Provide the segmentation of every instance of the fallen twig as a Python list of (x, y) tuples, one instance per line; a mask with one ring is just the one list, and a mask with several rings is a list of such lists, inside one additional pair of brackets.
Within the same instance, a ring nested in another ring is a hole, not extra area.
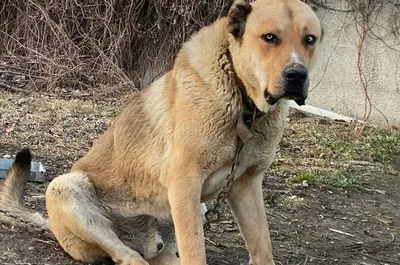
[(205, 240), (210, 243), (214, 245), (215, 246), (217, 246), (217, 243), (214, 242), (206, 237), (205, 236)]
[(391, 241), (388, 243), (393, 243), (395, 241), (395, 237), (393, 233), (391, 233)]
[(2, 82), (0, 82), (0, 87), (2, 87), (8, 91), (17, 92), (23, 92), (23, 89), (17, 88), (9, 85)]
[(52, 245), (52, 246), (57, 242), (53, 241), (47, 240), (42, 240), (37, 238), (33, 238), (34, 241), (40, 242), (46, 244)]
[(345, 232), (335, 229), (330, 228), (327, 230), (331, 230), (330, 231), (345, 235), (353, 237), (354, 237), (356, 236), (349, 233)]
[(306, 254), (306, 257), (303, 263), (303, 265), (306, 265), (308, 261), (308, 256)]
[(383, 195), (387, 195), (387, 192), (386, 191), (372, 188), (373, 189), (365, 188), (366, 191), (373, 192)]
[(286, 220), (289, 218), (284, 215), (280, 213), (277, 214)]
[(345, 162), (352, 164), (365, 166), (366, 165), (371, 165), (372, 163), (368, 161), (356, 160), (352, 160), (348, 161)]
[(26, 73), (20, 72), (9, 70), (1, 70), (0, 68), (0, 73), (5, 74), (10, 74), (24, 76), (30, 78), (30, 79), (35, 78), (43, 78), (43, 76), (41, 76), (29, 73), (30, 72)]
[(400, 208), (400, 205), (399, 205), (395, 203), (390, 200), (386, 200), (387, 202), (394, 206), (398, 208)]

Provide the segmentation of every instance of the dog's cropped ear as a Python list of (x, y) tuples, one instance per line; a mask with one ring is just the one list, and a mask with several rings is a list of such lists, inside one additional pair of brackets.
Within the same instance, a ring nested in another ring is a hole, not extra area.
[(316, 5), (312, 5), (310, 4), (311, 9), (315, 12), (319, 11), (318, 10), (317, 6)]
[[(318, 6), (314, 4), (310, 3), (309, 4), (309, 5), (314, 12), (317, 13), (318, 9)], [(321, 31), (321, 35), (320, 39), (322, 42), (322, 40), (324, 36), (324, 30), (322, 27)]]
[(229, 23), (228, 26), (228, 30), (235, 38), (236, 39), (240, 41), (242, 39), (244, 32), (247, 18), (252, 9), (252, 6), (248, 3), (247, 3), (243, 0), (236, 0), (232, 5), (229, 11), (228, 15), (228, 19)]

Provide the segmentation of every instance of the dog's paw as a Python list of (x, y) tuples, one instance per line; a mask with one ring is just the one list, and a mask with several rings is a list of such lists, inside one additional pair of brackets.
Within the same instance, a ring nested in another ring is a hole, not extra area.
[(113, 259), (116, 265), (149, 265), (149, 263), (142, 258), (137, 252), (133, 251), (128, 251), (127, 253), (119, 254), (119, 256)]
[(155, 258), (148, 261), (150, 265), (178, 265), (180, 264), (180, 260), (178, 256), (177, 258), (177, 255), (169, 252), (170, 251), (165, 251)]
[[(264, 263), (267, 265), (275, 265), (274, 261), (270, 261), (272, 262)], [(254, 263), (251, 259), (249, 262), (249, 265), (256, 265), (258, 264)]]

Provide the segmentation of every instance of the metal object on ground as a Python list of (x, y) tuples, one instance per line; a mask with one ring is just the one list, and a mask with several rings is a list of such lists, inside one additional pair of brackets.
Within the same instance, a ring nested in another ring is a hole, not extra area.
[[(38, 162), (31, 162), (31, 173), (29, 179), (29, 181), (44, 183), (44, 175), (46, 171), (42, 163)], [(11, 167), (14, 160), (12, 159), (0, 159), (0, 179), (5, 177), (6, 173), (10, 167)]]

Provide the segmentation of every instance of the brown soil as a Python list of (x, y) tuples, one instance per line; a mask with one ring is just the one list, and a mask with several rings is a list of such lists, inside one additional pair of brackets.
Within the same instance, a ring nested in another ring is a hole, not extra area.
[[(326, 265), (330, 264), (351, 265), (391, 265), (400, 264), (400, 173), (393, 168), (389, 170), (376, 170), (387, 165), (383, 162), (375, 163), (373, 159), (362, 162), (357, 174), (366, 178), (359, 184), (336, 188), (332, 185), (315, 184), (311, 185), (294, 184), (287, 175), (280, 172), (295, 171), (302, 166), (307, 167), (305, 159), (316, 161), (307, 150), (316, 149), (314, 145), (303, 146), (299, 153), (296, 146), (289, 144), (297, 141), (304, 144), (304, 139), (310, 138), (309, 129), (333, 128), (337, 137), (337, 130), (349, 130), (345, 125), (317, 122), (304, 118), (293, 118), (285, 135), (277, 164), (264, 179), (265, 200), (266, 210), (270, 227), (276, 264), (305, 265)], [(43, 162), (48, 172), (47, 181), (68, 169), (75, 160), (82, 156), (114, 117), (119, 103), (115, 100), (93, 102), (87, 99), (64, 99), (51, 95), (0, 93), (0, 155), (14, 155), (22, 145), (30, 146), (34, 154), (34, 159)], [(50, 240), (39, 232), (0, 224), (0, 264), (47, 264), (51, 265), (82, 264), (70, 259), (62, 250), (57, 243)], [(229, 211), (226, 206), (224, 218), (220, 223), (212, 225), (211, 230), (206, 232), (209, 265), (232, 264), (248, 264), (248, 255), (244, 243)], [(43, 196), (45, 185), (30, 183), (26, 198), (27, 207), (45, 212)], [(327, 154), (324, 161), (340, 170), (344, 165)], [(400, 165), (400, 159), (394, 155), (391, 160), (391, 165)], [(291, 165), (295, 161), (303, 161), (289, 170), (283, 165)]]

